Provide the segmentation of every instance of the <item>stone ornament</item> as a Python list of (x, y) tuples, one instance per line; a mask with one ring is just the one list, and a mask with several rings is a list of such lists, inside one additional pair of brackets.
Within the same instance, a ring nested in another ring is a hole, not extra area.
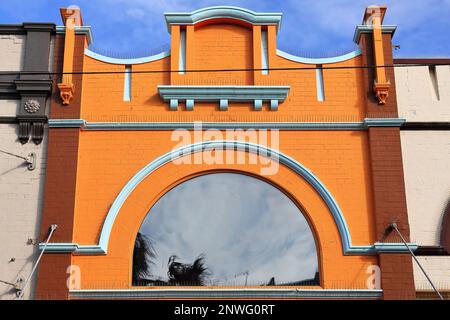
[(25, 111), (29, 113), (36, 113), (40, 108), (40, 103), (36, 100), (32, 99), (25, 102), (24, 107)]

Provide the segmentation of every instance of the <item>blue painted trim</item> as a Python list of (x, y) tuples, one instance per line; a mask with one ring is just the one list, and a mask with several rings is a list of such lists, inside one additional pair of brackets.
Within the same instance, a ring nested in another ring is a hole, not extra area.
[(254, 100), (254, 110), (259, 111), (263, 110), (262, 109), (262, 104), (263, 104), (262, 100), (261, 100), (257, 99), (259, 100)]
[(131, 101), (131, 90), (132, 72), (132, 68), (131, 66), (127, 66), (125, 67), (124, 82), (124, 93), (123, 100), (127, 102)]
[(203, 101), (212, 102), (224, 99), (237, 102), (252, 102), (255, 100), (278, 100), (281, 102), (287, 98), (290, 86), (197, 86), (175, 85), (158, 85), (158, 92), (161, 98), (165, 101), (169, 101), (172, 99), (185, 100), (192, 99), (198, 101)]
[[(374, 243), (374, 245), (375, 250), (379, 253), (404, 253), (405, 251), (405, 245), (402, 243), (383, 243), (378, 242)], [(417, 244), (413, 243), (408, 243), (408, 245), (413, 252), (417, 250), (418, 246)]]
[(149, 298), (214, 298), (218, 299), (229, 298), (316, 298), (339, 299), (347, 299), (351, 298), (362, 299), (380, 299), (383, 295), (383, 289), (313, 289), (287, 288), (273, 288), (268, 287), (264, 288), (206, 288), (195, 289), (191, 288), (167, 289), (87, 289), (69, 290), (70, 298), (93, 299), (133, 299), (140, 298), (144, 299)]
[[(363, 255), (376, 253), (377, 247), (373, 245), (365, 246), (353, 246), (349, 230), (344, 217), (336, 201), (328, 190), (315, 175), (302, 165), (292, 158), (278, 151), (259, 145), (251, 143), (238, 141), (228, 141), (205, 141), (181, 147), (171, 151), (159, 157), (148, 164), (133, 176), (122, 189), (112, 204), (104, 222), (101, 232), (98, 246), (94, 245), (85, 246), (75, 249), (75, 253), (89, 253), (96, 254), (107, 253), (110, 236), (115, 220), (122, 206), (130, 195), (138, 185), (154, 171), (168, 163), (174, 160), (190, 154), (207, 150), (216, 149), (246, 150), (246, 152), (258, 154), (269, 157), (277, 161), (291, 169), (302, 177), (317, 191), (324, 201), (331, 213), (338, 228), (341, 239), (344, 254), (354, 254)], [(392, 252), (397, 252), (401, 249), (399, 244), (384, 246), (382, 250), (392, 250)], [(59, 251), (62, 247), (57, 244), (48, 244), (48, 251), (52, 253), (53, 245), (59, 246)], [(68, 246), (69, 252), (73, 252), (73, 246)], [(404, 245), (405, 251), (408, 249)]]
[(171, 99), (169, 104), (169, 108), (171, 111), (175, 111), (178, 110), (178, 100), (176, 99)]
[[(358, 44), (362, 33), (372, 33), (373, 29), (373, 25), (357, 25), (355, 29), (353, 40), (354, 42)], [(394, 25), (382, 25), (382, 33), (390, 33), (392, 37), (393, 36), (398, 26)]]
[(272, 100), (270, 100), (270, 110), (273, 111), (277, 111), (278, 109), (278, 104), (279, 106), (278, 100), (274, 99)]
[(289, 60), (301, 63), (308, 64), (325, 64), (342, 62), (348, 60), (352, 59), (362, 54), (360, 47), (356, 50), (351, 52), (344, 55), (334, 57), (326, 58), (306, 58), (293, 55), (278, 49), (277, 50), (277, 55)]
[(323, 102), (325, 98), (324, 88), (323, 73), (323, 69), (319, 68), (317, 68), (316, 71), (316, 85), (317, 95), (317, 99), (319, 102)]
[(86, 121), (81, 119), (50, 119), (49, 118), (48, 123), (49, 128), (84, 128), (86, 124)]
[(112, 64), (128, 65), (141, 64), (156, 61), (167, 57), (170, 56), (170, 51), (165, 51), (158, 54), (146, 57), (130, 59), (120, 59), (108, 57), (94, 52), (86, 48), (84, 51), (84, 54), (96, 60)]
[[(88, 39), (88, 45), (92, 44), (93, 40), (93, 38), (91, 28), (90, 26), (75, 26), (75, 34), (78, 34), (87, 35)], [(65, 34), (66, 30), (66, 27), (64, 26), (56, 26), (56, 34)]]
[(226, 99), (221, 99), (219, 105), (220, 112), (221, 111), (227, 111), (228, 109), (228, 100)]
[(166, 21), (168, 32), (171, 32), (170, 25), (191, 25), (200, 22), (212, 19), (226, 18), (238, 20), (257, 25), (277, 25), (277, 32), (281, 28), (282, 13), (257, 13), (247, 9), (233, 6), (214, 6), (204, 8), (188, 13), (166, 13), (164, 14)]
[[(70, 253), (85, 254), (89, 255), (91, 254), (96, 255), (107, 254), (100, 246), (96, 245), (80, 245), (76, 243), (48, 243), (45, 250), (48, 253)], [(39, 250), (43, 250), (45, 243), (39, 243)]]
[(190, 99), (186, 100), (186, 110), (191, 111), (193, 110), (194, 106), (194, 101), (193, 99)]
[[(384, 118), (377, 119), (367, 118), (362, 122), (202, 122), (202, 129), (268, 129), (291, 130), (367, 130), (368, 127), (400, 127), (405, 121), (405, 119), (395, 118)], [(195, 130), (195, 122), (88, 122), (81, 119), (48, 119), (49, 128), (79, 128), (85, 130), (171, 130), (178, 129)], [(260, 110), (262, 102), (255, 100), (255, 110)], [(176, 110), (178, 100), (172, 100), (174, 110)]]
[(403, 125), (406, 121), (406, 119), (400, 118), (366, 118), (364, 122), (365, 126), (368, 127), (399, 127)]

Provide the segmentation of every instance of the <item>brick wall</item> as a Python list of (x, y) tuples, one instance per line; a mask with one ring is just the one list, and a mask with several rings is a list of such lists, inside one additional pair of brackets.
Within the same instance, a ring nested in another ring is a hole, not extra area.
[(397, 93), (399, 112), (400, 116), (405, 118), (409, 121), (415, 122), (420, 121), (436, 121), (434, 122), (450, 121), (450, 68), (447, 66), (436, 66), (436, 71), (437, 85), (439, 96), (438, 101), (433, 93), (434, 89), (429, 69), (426, 65), (425, 67), (404, 67), (395, 69), (397, 89)]
[(0, 71), (17, 71), (22, 69), (24, 62), (26, 35), (0, 35)]

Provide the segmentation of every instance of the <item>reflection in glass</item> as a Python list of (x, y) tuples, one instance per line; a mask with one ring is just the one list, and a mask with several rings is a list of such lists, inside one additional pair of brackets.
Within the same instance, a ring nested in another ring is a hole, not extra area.
[(317, 252), (313, 235), (307, 222), (297, 206), (280, 190), (261, 180), (244, 175), (232, 173), (217, 173), (202, 176), (189, 180), (175, 187), (158, 200), (149, 212), (140, 229), (136, 239), (133, 258), (133, 285), (154, 286), (201, 285), (220, 286), (283, 285), (318, 285), (319, 281)]

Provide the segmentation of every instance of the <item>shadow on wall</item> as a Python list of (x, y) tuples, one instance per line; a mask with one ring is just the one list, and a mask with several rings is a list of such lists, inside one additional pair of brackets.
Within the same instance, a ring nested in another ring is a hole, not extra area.
[(441, 225), (440, 244), (440, 246), (444, 248), (446, 252), (450, 254), (450, 198), (449, 198), (445, 207)]

